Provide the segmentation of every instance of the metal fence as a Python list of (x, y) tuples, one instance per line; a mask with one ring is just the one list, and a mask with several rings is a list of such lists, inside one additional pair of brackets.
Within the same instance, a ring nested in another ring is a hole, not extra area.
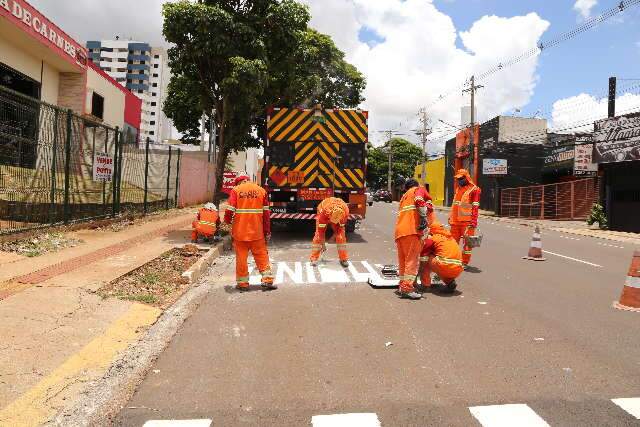
[(559, 220), (586, 220), (593, 204), (598, 202), (600, 191), (600, 181), (597, 177), (560, 183), (526, 187), (510, 188), (501, 190), (501, 206), (500, 215), (508, 217)]
[[(60, 108), (0, 87), (0, 234), (4, 234), (71, 222), (117, 216), (124, 212), (137, 212), (144, 213), (176, 206), (179, 184), (180, 150), (151, 150), (148, 142), (139, 147), (133, 135), (105, 125)], [(94, 164), (97, 155), (112, 159), (113, 171), (112, 180), (96, 180), (94, 176)]]

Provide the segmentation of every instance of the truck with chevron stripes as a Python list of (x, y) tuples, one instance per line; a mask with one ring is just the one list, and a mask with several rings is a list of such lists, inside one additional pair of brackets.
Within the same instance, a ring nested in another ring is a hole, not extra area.
[(307, 221), (311, 224), (315, 219), (317, 206), (324, 199), (331, 196), (343, 199), (349, 206), (350, 214), (346, 232), (353, 232), (359, 222), (365, 218), (367, 202), (366, 197), (366, 163), (368, 136), (368, 112), (354, 109), (325, 109), (318, 105), (313, 109), (293, 108), (272, 108), (267, 113), (267, 128), (265, 144), (265, 160), (262, 172), (262, 185), (270, 194), (272, 222)]

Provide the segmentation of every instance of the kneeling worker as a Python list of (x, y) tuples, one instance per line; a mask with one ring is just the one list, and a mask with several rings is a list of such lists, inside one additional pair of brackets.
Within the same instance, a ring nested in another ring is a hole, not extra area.
[(349, 212), (348, 205), (341, 199), (333, 197), (329, 197), (321, 202), (317, 208), (316, 229), (312, 244), (312, 252), (310, 259), (312, 265), (316, 265), (324, 248), (326, 228), (330, 223), (334, 232), (339, 255), (340, 263), (343, 267), (348, 267), (347, 243), (345, 229), (346, 224), (349, 217)]
[(452, 293), (455, 289), (457, 285), (455, 280), (463, 271), (462, 252), (458, 244), (453, 238), (450, 232), (444, 228), (441, 224), (437, 223), (430, 226), (430, 234), (424, 242), (422, 251), (420, 255), (420, 276), (421, 284), (420, 291), (425, 291), (431, 287), (431, 272), (437, 274), (443, 281), (447, 292)]
[(263, 188), (249, 181), (249, 177), (245, 174), (240, 174), (235, 181), (235, 186), (231, 191), (225, 216), (225, 223), (232, 224), (232, 235), (236, 258), (236, 288), (241, 291), (249, 291), (249, 274), (247, 261), (250, 250), (262, 277), (262, 288), (268, 290), (278, 289), (274, 284), (266, 242), (270, 239), (270, 207), (267, 193)]
[(220, 222), (218, 211), (215, 205), (209, 202), (204, 205), (204, 207), (199, 210), (196, 219), (192, 224), (192, 228), (191, 243), (196, 243), (201, 235), (204, 239), (211, 240), (214, 236), (219, 228)]

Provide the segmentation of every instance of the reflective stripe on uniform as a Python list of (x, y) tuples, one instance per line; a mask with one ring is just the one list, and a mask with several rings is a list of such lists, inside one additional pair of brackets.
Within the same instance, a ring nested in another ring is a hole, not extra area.
[(263, 209), (263, 211), (270, 211), (270, 207), (268, 206), (264, 206)]
[(472, 253), (472, 251), (463, 251), (462, 253), (466, 255), (471, 255)]
[(459, 201), (455, 201), (454, 200), (453, 205), (459, 205), (462, 203)]
[(260, 209), (236, 209), (235, 213), (236, 212), (238, 214), (262, 214), (264, 210)]
[(337, 244), (337, 248), (340, 249), (345, 249), (347, 248), (347, 244)]
[(473, 202), (472, 205), (474, 206), (478, 206), (481, 204), (478, 202)]
[(439, 256), (434, 257), (440, 262), (446, 264), (457, 265), (461, 266), (463, 265), (462, 261), (456, 259), (452, 259)]
[(205, 221), (199, 220), (199, 224), (214, 226), (216, 226), (216, 223)]
[(429, 257), (419, 257), (420, 262), (425, 262), (429, 260)]
[(273, 274), (271, 270), (270, 269), (260, 272), (260, 273), (263, 279), (271, 279), (273, 278)]
[(249, 277), (239, 277), (241, 278), (237, 278), (236, 281), (238, 283), (248, 283), (249, 281)]
[(415, 210), (416, 208), (416, 206), (414, 205), (406, 205), (400, 209), (401, 213), (403, 211)]
[(232, 206), (227, 206), (227, 208), (226, 209), (230, 211), (235, 212), (236, 210), (236, 208)]
[(321, 228), (326, 228), (327, 226), (327, 224), (318, 224), (318, 227)]

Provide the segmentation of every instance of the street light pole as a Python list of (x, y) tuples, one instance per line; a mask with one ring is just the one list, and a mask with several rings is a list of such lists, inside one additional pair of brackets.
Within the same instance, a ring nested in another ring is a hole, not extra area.
[(470, 92), (471, 101), (470, 112), (470, 132), (469, 155), (469, 171), (472, 178), (475, 178), (474, 161), (475, 163), (475, 144), (474, 140), (475, 114), (475, 94), (476, 90), (485, 87), (481, 85), (475, 85), (475, 77), (476, 76), (472, 75), (470, 81), (470, 87), (462, 92)]

